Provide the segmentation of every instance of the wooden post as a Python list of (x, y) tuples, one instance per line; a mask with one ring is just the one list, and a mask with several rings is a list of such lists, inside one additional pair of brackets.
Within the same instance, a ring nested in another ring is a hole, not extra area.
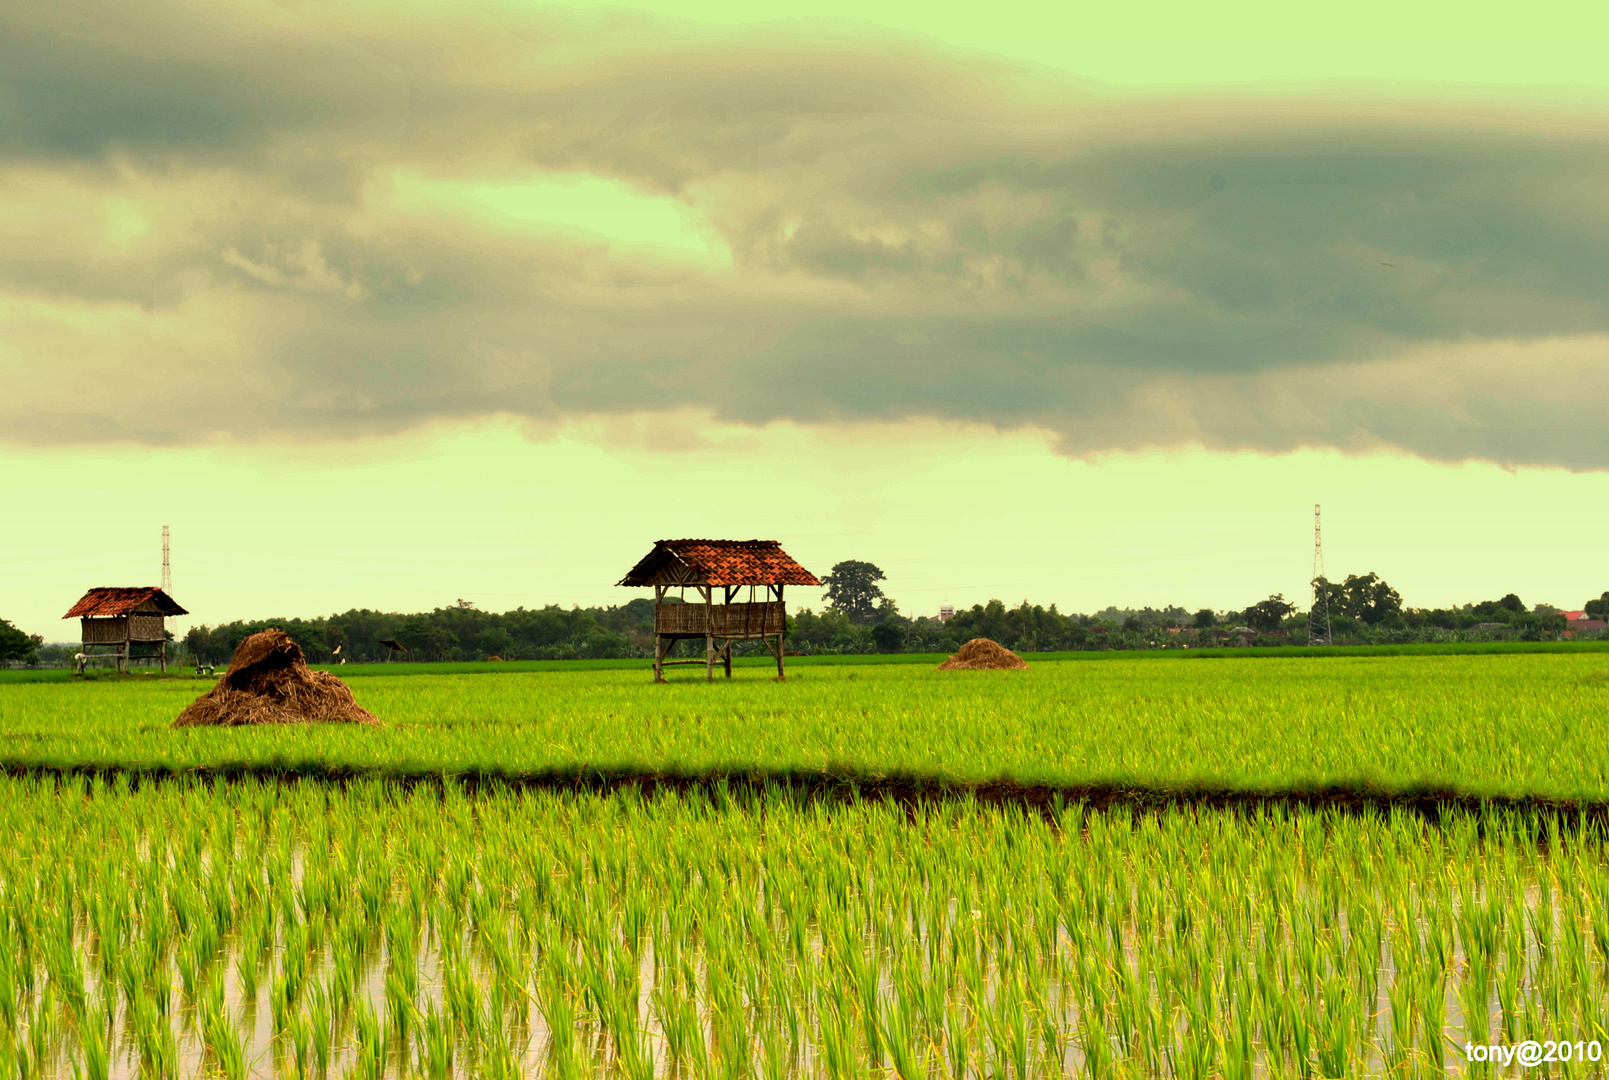
[(732, 655), (733, 641), (729, 638), (725, 644), (723, 654), (725, 677), (729, 680), (732, 676)]
[[(776, 651), (777, 655), (778, 677), (779, 682), (785, 680), (784, 653), (785, 607), (783, 613), (784, 624), (777, 634), (777, 644)], [(776, 601), (780, 606), (783, 596), (783, 585), (778, 583), (775, 587)]]
[(662, 604), (665, 590), (663, 585), (655, 585), (655, 608), (654, 612), (655, 626), (655, 657), (653, 669), (655, 682), (664, 682), (663, 669), (663, 661), (667, 649), (662, 646), (662, 641), (658, 627), (658, 621), (659, 611)]
[(713, 585), (699, 586), (704, 596), (706, 617), (706, 655), (707, 681), (713, 682), (713, 677), (715, 654), (713, 627)]

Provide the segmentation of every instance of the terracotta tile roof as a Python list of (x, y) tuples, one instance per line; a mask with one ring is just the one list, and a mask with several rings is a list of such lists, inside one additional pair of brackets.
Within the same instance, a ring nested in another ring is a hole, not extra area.
[(630, 586), (654, 584), (663, 571), (671, 570), (678, 563), (690, 570), (700, 583), (721, 586), (774, 584), (819, 585), (821, 581), (795, 561), (773, 540), (746, 540), (679, 539), (657, 541), (653, 550), (617, 584)]
[(189, 614), (158, 587), (97, 587), (90, 590), (64, 615), (63, 619), (79, 617), (113, 617), (126, 614), (152, 599), (163, 615), (181, 615)]

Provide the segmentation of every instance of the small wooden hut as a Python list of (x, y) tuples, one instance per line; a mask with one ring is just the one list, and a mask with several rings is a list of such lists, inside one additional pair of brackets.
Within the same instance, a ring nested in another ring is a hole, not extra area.
[[(820, 581), (791, 558), (775, 540), (661, 540), (618, 584), (622, 586), (652, 586), (655, 594), (655, 682), (664, 682), (663, 669), (666, 665), (704, 663), (711, 681), (717, 657), (723, 662), (726, 676), (731, 677), (732, 644), (741, 640), (761, 640), (775, 653), (779, 679), (785, 677), (783, 636), (785, 623), (784, 590), (785, 585), (820, 585)], [(705, 659), (666, 661), (666, 655), (677, 640), (700, 638), (705, 640)], [(689, 589), (695, 594), (691, 603), (686, 595)]]
[(112, 655), (120, 672), (127, 672), (131, 661), (137, 658), (158, 660), (162, 671), (166, 671), (166, 617), (189, 614), (159, 587), (97, 587), (88, 591), (62, 618), (81, 618), (82, 648), (76, 670), (81, 672), (89, 658)]

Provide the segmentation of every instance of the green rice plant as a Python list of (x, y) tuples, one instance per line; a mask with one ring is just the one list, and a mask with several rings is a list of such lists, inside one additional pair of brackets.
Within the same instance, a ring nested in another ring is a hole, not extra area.
[(301, 1010), (297, 1010), (289, 1018), (286, 1029), (279, 1038), (289, 1045), (289, 1060), (294, 1069), (294, 1075), (300, 1080), (306, 1080), (316, 1075), (312, 1042), (312, 1025)]
[(672, 1069), (690, 1065), (702, 1075), (708, 1068), (707, 1053), (702, 1025), (696, 1004), (691, 998), (662, 984), (654, 988), (650, 995), (650, 1014), (666, 1042), (668, 1064)]
[(322, 984), (315, 984), (307, 996), (307, 1005), (305, 1017), (313, 1067), (320, 1077), (327, 1073), (331, 1057), (333, 1033), (332, 1029), (333, 1019), (329, 994)]
[(417, 1016), (417, 1038), (419, 1046), (419, 1058), (423, 1073), (431, 1080), (452, 1080), (455, 1045), (451, 1020), (431, 1002)]
[(47, 985), (44, 994), (28, 1021), (25, 1039), (19, 1040), (17, 1057), (18, 1075), (24, 1080), (51, 1075), (53, 1043), (57, 1025), (54, 996), (51, 987)]
[(110, 1080), (111, 1060), (105, 1037), (105, 1029), (101, 1024), (95, 1023), (82, 1027), (79, 1037), (81, 1060), (74, 1063), (73, 1072), (75, 1080)]
[(234, 965), (240, 993), (244, 1000), (254, 1003), (258, 995), (261, 952), (250, 944), (243, 943), (242, 947), (235, 956)]
[(383, 1080), (386, 1070), (386, 1043), (379, 1018), (366, 998), (359, 998), (354, 1011), (354, 1027), (356, 1047), (353, 1061), (347, 1073), (348, 1080)]
[(249, 1074), (246, 1046), (225, 1008), (220, 986), (219, 992), (208, 995), (202, 1006), (202, 1030), (207, 1050), (217, 1064), (218, 1070), (226, 1080), (244, 1080)]
[(139, 1057), (140, 1077), (164, 1080), (177, 1076), (179, 1051), (176, 1036), (165, 1013), (158, 1008), (154, 998), (142, 996), (136, 1007), (135, 1034)]

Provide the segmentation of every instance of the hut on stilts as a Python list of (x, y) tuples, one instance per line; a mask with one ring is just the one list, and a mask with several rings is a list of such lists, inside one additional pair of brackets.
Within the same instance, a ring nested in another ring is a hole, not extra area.
[(88, 591), (62, 618), (81, 618), (81, 649), (74, 671), (81, 674), (89, 661), (104, 656), (114, 659), (118, 671), (126, 674), (133, 659), (156, 659), (165, 673), (167, 658), (165, 617), (189, 614), (159, 587), (97, 587)]
[[(743, 640), (760, 640), (776, 655), (778, 678), (784, 678), (785, 585), (819, 586), (821, 582), (784, 552), (777, 540), (659, 540), (651, 551), (617, 584), (632, 587), (652, 586), (655, 594), (655, 682), (664, 682), (664, 667), (681, 664), (705, 664), (707, 679), (712, 680), (717, 659), (723, 664), (726, 677), (731, 678), (733, 644)], [(678, 640), (701, 639), (705, 642), (705, 659), (666, 660), (671, 649)]]

